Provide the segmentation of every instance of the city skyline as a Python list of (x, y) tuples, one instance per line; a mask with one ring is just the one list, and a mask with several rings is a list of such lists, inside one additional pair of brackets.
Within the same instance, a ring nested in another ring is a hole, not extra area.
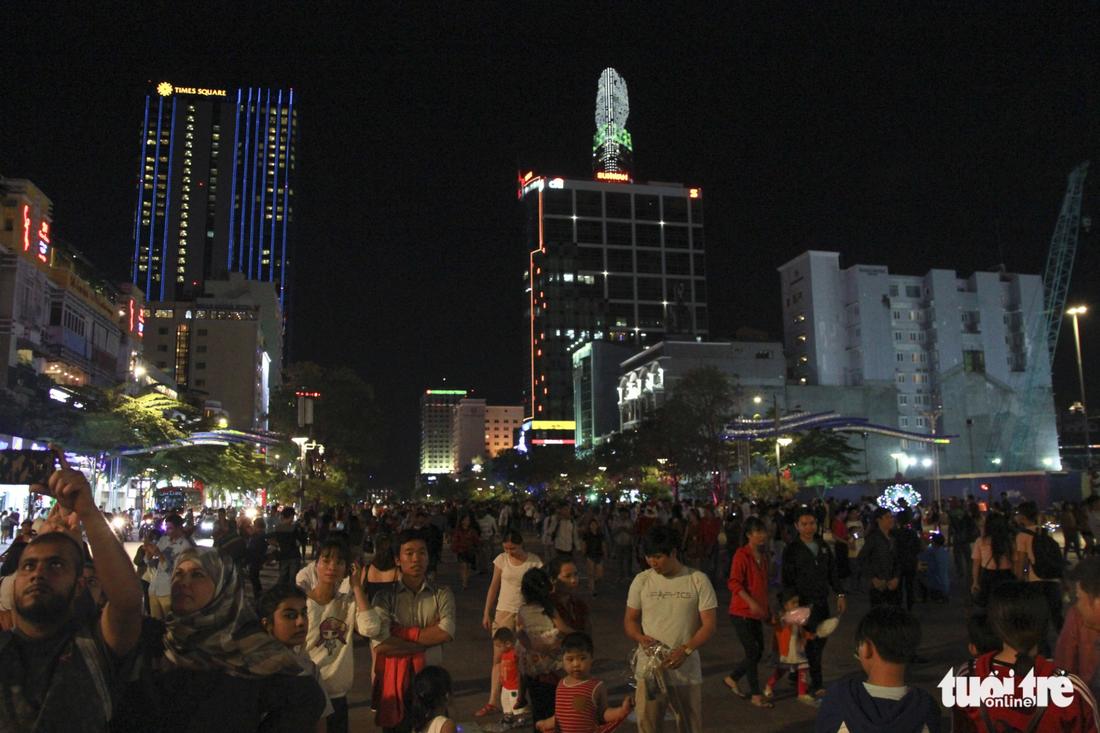
[[(523, 274), (522, 209), (514, 197), (517, 171), (590, 180), (594, 82), (611, 66), (629, 83), (634, 178), (702, 187), (707, 199), (707, 298), (712, 339), (748, 325), (781, 336), (778, 266), (808, 249), (838, 250), (843, 264), (879, 264), (906, 273), (942, 268), (968, 273), (1003, 263), (1010, 272), (1041, 274), (1070, 169), (1100, 151), (1098, 17), (1094, 6), (1048, 15), (1041, 4), (1000, 12), (872, 11), (869, 3), (827, 13), (797, 5), (739, 12), (708, 8), (685, 16), (670, 7), (628, 13), (612, 38), (592, 16), (529, 6), (499, 5), (452, 17), (445, 12), (415, 18), (385, 10), (362, 17), (299, 16), (290, 4), (271, 6), (258, 30), (259, 5), (161, 13), (149, 8), (52, 12), (36, 10), (9, 19), (14, 63), (0, 82), (0, 98), (19, 101), (0, 122), (0, 175), (31, 180), (53, 200), (58, 233), (122, 282), (130, 281), (135, 153), (141, 132), (139, 107), (151, 79), (218, 89), (293, 88), (303, 96), (296, 313), (289, 324), (291, 359), (351, 365), (376, 388), (382, 408), (395, 416), (390, 463), (375, 475), (404, 480), (416, 462), (417, 396), (445, 378), (496, 404), (519, 404), (526, 381)], [(1081, 239), (1069, 303), (1087, 302), (1100, 266), (1095, 228)], [(1055, 365), (1056, 405), (1079, 400), (1072, 344), (1063, 332)], [(1100, 333), (1086, 315), (1081, 325), (1087, 365), (1100, 355)], [(1096, 216), (1096, 180), (1086, 183), (1086, 215)]]

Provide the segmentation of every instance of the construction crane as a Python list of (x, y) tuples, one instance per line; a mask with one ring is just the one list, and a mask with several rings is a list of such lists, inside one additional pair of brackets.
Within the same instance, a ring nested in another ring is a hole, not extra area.
[[(998, 465), (1001, 470), (1016, 471), (1024, 469), (1026, 457), (1032, 453), (1036, 434), (1036, 422), (1032, 415), (1041, 405), (1048, 392), (1045, 376), (1052, 369), (1077, 247), (1083, 187), (1089, 163), (1085, 161), (1075, 168), (1068, 177), (1068, 186), (1054, 232), (1043, 277), (1043, 308), (1028, 322), (1025, 372), (1021, 388), (1005, 393), (991, 429), (986, 458)], [(1008, 446), (999, 462), (997, 451), (1010, 416), (1013, 395), (1018, 398), (1016, 417)], [(1047, 350), (1047, 362), (1043, 362), (1043, 348)]]

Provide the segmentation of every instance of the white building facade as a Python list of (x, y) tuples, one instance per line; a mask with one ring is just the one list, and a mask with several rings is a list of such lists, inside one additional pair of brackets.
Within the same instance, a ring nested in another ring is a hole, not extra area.
[[(884, 265), (854, 265), (842, 270), (839, 252), (808, 251), (779, 268), (783, 306), (784, 340), (790, 385), (811, 403), (813, 391), (796, 388), (818, 386), (881, 389), (892, 386), (894, 422), (889, 427), (919, 433), (958, 436), (938, 450), (941, 474), (997, 471), (1010, 448), (1018, 420), (1027, 420), (1027, 442), (1017, 470), (1050, 470), (1060, 468), (1047, 346), (1029, 350), (1028, 338), (1044, 305), (1040, 276), (1000, 272), (976, 272), (964, 279), (951, 270), (934, 269), (922, 276), (891, 275)], [(881, 449), (909, 456), (908, 462), (924, 462), (930, 447), (917, 441), (895, 441)], [(1037, 390), (1033, 399), (1024, 400), (1024, 387), (1029, 367)], [(826, 405), (802, 405), (803, 410), (831, 409)], [(885, 405), (878, 405), (876, 419), (883, 420)]]

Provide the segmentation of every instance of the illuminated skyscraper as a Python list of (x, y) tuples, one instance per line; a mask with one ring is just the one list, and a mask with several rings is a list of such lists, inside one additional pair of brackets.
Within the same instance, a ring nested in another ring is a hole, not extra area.
[(706, 337), (707, 323), (702, 190), (671, 183), (615, 183), (526, 175), (519, 192), (525, 209), (526, 243), (530, 256), (526, 278), (529, 326), (527, 417), (542, 421), (574, 421), (572, 351), (589, 340), (603, 339), (638, 347), (660, 342), (667, 334)]
[(421, 397), (421, 428), (420, 475), (449, 474), (454, 471), (454, 434), (455, 414), (458, 404), (467, 394), (465, 390), (426, 390)]
[(176, 301), (201, 296), (206, 280), (224, 280), (229, 272), (239, 272), (249, 279), (274, 283), (283, 312), (287, 309), (288, 262), (296, 176), (297, 109), (293, 90), (261, 89), (220, 90), (177, 86), (161, 81), (147, 96), (144, 112), (134, 234), (133, 282), (145, 291), (150, 301)]
[(635, 183), (632, 174), (632, 142), (625, 126), (629, 111), (626, 84), (614, 69), (608, 67), (601, 75), (595, 107), (594, 181), (538, 176), (532, 171), (520, 177), (518, 194), (525, 211), (525, 244), (530, 255), (526, 279), (530, 331), (527, 358), (529, 376), (524, 407), (526, 416), (552, 430), (573, 431), (575, 424), (572, 351), (593, 340), (606, 340), (637, 348), (662, 341), (668, 335), (705, 338), (707, 329), (702, 190), (666, 182)]

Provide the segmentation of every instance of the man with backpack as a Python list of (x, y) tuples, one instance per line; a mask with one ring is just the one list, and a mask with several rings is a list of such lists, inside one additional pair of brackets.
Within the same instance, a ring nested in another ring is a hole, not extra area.
[(1064, 562), (1061, 550), (1056, 540), (1043, 529), (1038, 526), (1038, 509), (1035, 501), (1025, 501), (1018, 505), (1016, 512), (1020, 530), (1016, 536), (1016, 546), (1014, 572), (1019, 579), (1034, 582), (1041, 582), (1050, 608), (1051, 620), (1056, 629), (1060, 632), (1063, 623), (1062, 606), (1062, 579), (1064, 575)]

